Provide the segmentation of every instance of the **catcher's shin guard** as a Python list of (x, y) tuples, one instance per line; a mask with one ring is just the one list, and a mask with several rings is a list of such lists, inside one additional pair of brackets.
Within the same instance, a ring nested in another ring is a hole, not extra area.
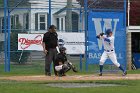
[(62, 77), (64, 73), (63, 69), (62, 68), (59, 72), (58, 70), (58, 76), (61, 77)]
[(65, 73), (67, 72), (72, 68), (70, 67), (66, 64), (65, 63), (62, 67), (62, 69), (64, 72)]

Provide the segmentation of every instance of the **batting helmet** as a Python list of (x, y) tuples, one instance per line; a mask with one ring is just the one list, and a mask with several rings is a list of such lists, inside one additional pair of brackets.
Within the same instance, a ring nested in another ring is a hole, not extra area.
[(106, 31), (106, 35), (108, 35), (113, 32), (112, 31), (111, 29), (107, 29)]

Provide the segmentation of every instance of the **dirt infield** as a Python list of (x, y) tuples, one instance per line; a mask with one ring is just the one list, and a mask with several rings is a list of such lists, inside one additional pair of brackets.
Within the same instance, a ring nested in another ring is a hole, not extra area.
[(76, 80), (74, 81), (79, 80), (140, 80), (140, 74), (128, 74), (127, 76), (123, 76), (116, 74), (105, 74), (104, 76), (92, 75), (80, 75), (66, 76), (62, 77), (50, 76), (41, 75), (35, 76), (16, 76), (4, 77), (0, 77), (0, 80), (9, 80), (24, 81), (61, 81), (59, 80), (65, 81), (69, 81)]

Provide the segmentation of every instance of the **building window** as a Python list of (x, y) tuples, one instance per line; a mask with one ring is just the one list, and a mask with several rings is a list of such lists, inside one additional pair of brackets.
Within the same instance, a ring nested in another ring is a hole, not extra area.
[(66, 30), (65, 29), (65, 18), (63, 17), (60, 17), (56, 18), (56, 20), (57, 30), (62, 31)]
[(72, 31), (74, 32), (78, 32), (78, 21), (79, 17), (77, 13), (73, 12), (72, 13)]
[(46, 30), (47, 28), (47, 13), (36, 13), (35, 16), (35, 29), (36, 31), (41, 30)]
[(45, 30), (46, 27), (44, 26), (46, 26), (45, 15), (40, 15), (39, 18), (40, 19), (39, 22), (40, 27), (39, 25), (40, 29), (41, 30)]

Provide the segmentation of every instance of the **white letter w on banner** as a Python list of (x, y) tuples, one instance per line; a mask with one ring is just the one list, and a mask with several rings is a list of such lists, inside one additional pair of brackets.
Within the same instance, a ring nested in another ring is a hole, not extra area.
[[(95, 32), (96, 30), (96, 35), (97, 35), (103, 32), (104, 34), (105, 32), (105, 30), (108, 29), (112, 29), (114, 35), (115, 37), (115, 33), (117, 26), (118, 21), (119, 23), (119, 19), (115, 19), (103, 18), (92, 18), (93, 23), (94, 21)], [(103, 41), (99, 40), (98, 41), (99, 50), (102, 50), (102, 42)]]

